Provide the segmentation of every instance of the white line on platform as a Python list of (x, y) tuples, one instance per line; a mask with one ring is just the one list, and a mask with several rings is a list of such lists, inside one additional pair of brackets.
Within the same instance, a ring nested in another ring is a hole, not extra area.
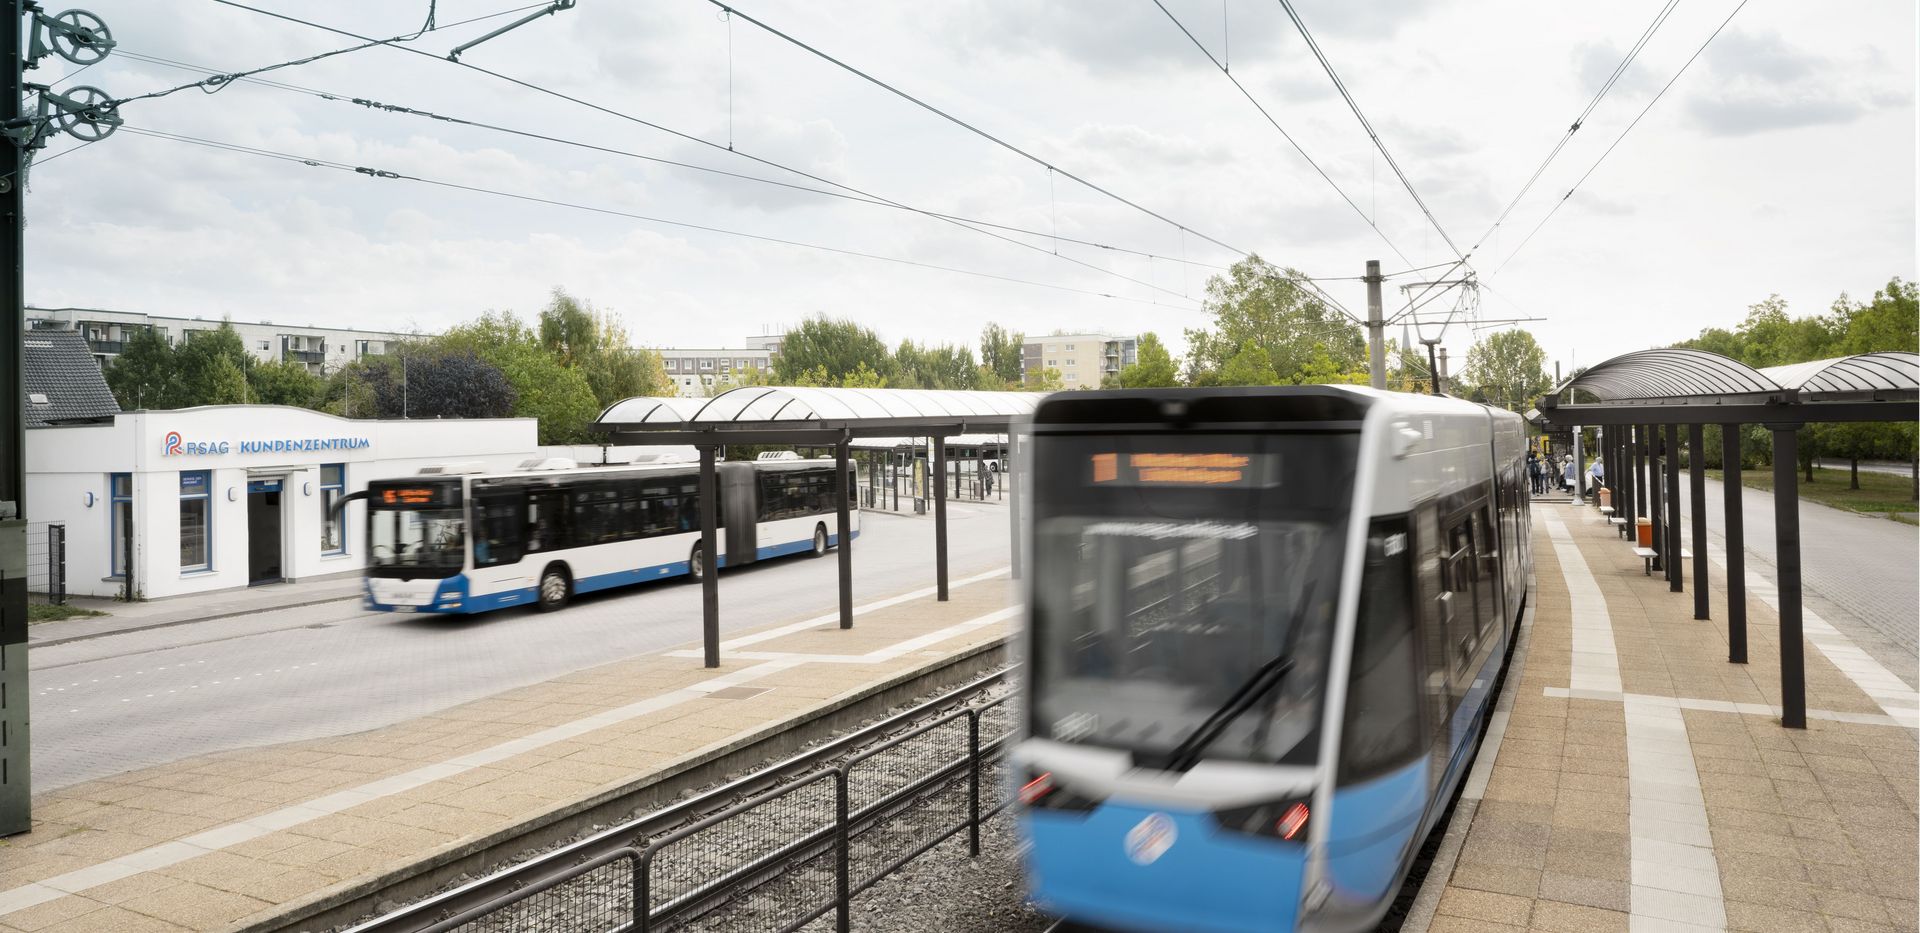
[[(715, 690), (747, 683), (813, 661), (805, 655), (791, 655), (772, 659), (686, 687), (552, 727), (456, 757), (212, 829), (12, 889), (0, 892), (0, 917), (133, 875), (173, 865), (376, 800), (392, 796), (533, 750), (701, 698)], [(1016, 611), (1010, 607), (872, 652), (897, 657), (964, 631), (1001, 621)], [(990, 578), (1004, 569), (964, 580), (962, 584)], [(892, 604), (914, 597), (910, 594), (880, 603)]]
[[(1806, 607), (1803, 592), (1802, 609), (1803, 636), (1853, 683), (1877, 703), (1889, 717), (1910, 728), (1920, 728), (1920, 696), (1901, 679), (1855, 645), (1847, 636), (1810, 608)], [(1745, 574), (1747, 592), (1778, 614), (1779, 608), (1778, 587), (1749, 566)], [(1724, 582), (1726, 571), (1724, 544), (1709, 544), (1709, 558), (1720, 570)], [(1748, 557), (1757, 559), (1757, 555), (1750, 551)]]
[[(1764, 704), (1690, 698), (1676, 698), (1639, 694), (1626, 694), (1616, 691), (1572, 690), (1566, 688), (1549, 686), (1543, 689), (1543, 695), (1550, 697), (1588, 699), (1618, 702), (1629, 700), (1658, 702), (1675, 704), (1681, 709), (1779, 717), (1783, 713), (1780, 707)], [(1884, 714), (1808, 709), (1805, 713), (1809, 718), (1840, 722), (1917, 729), (1920, 725)]]
[(1726, 927), (1725, 904), (1698, 774), (1680, 708), (1673, 699), (1623, 693), (1609, 612), (1597, 582), (1564, 524), (1550, 515), (1544, 517), (1571, 598), (1574, 642), (1571, 692), (1596, 692), (1622, 695), (1627, 735), (1630, 843), (1629, 932), (1638, 933), (1682, 929), (1717, 931)]

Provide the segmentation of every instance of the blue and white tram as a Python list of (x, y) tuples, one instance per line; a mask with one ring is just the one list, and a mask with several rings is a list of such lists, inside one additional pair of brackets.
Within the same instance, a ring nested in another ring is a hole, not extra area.
[[(370, 482), (367, 492), (368, 526), (367, 608), (397, 612), (471, 613), (529, 604), (548, 611), (560, 608), (574, 595), (650, 580), (703, 573), (697, 464), (581, 468), (562, 460), (540, 462), (536, 468), (501, 474), (464, 474), (440, 468), (411, 477)], [(717, 463), (718, 566), (736, 566), (782, 555), (810, 552), (817, 556), (838, 545), (833, 460), (788, 459)], [(851, 465), (840, 486), (850, 498), (850, 534), (858, 537), (859, 513), (852, 492), (856, 476)]]
[(1530, 563), (1523, 422), (1514, 414), (1458, 400), (1345, 386), (1059, 393), (1039, 405), (1032, 421), (1028, 617), (1022, 637), (1024, 730), (1012, 758), (1031, 894), (1044, 910), (1099, 929), (1164, 931), (1363, 930), (1377, 924), (1393, 902), (1409, 865), (1467, 769), (1521, 610)]

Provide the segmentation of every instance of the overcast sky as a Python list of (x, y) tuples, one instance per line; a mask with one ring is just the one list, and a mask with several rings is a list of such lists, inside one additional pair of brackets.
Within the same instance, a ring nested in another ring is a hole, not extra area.
[[(218, 140), (309, 158), (981, 273), (967, 275), (122, 134), (32, 170), (27, 249), (29, 303), (294, 323), (438, 329), (492, 308), (532, 315), (555, 285), (620, 314), (641, 345), (730, 346), (818, 311), (854, 318), (893, 340), (973, 342), (988, 320), (1023, 330), (1156, 331), (1180, 347), (1179, 331), (1205, 323), (1197, 304), (1206, 274), (1238, 257), (1206, 237), (1318, 276), (1352, 276), (1377, 257), (1389, 272), (1454, 258), (1384, 164), (1274, 0), (1163, 0), (1358, 206), (1357, 214), (1149, 0), (867, 2), (747, 0), (741, 10), (1174, 223), (1154, 219), (950, 124), (700, 0), (583, 0), (465, 54), (465, 60), (715, 144), (710, 147), (419, 55), (379, 47), (271, 74), (276, 81), (817, 188), (821, 185), (740, 156), (758, 156), (921, 209), (1125, 247), (1162, 260), (1003, 232), (1024, 247), (917, 214), (246, 84), (126, 104), (127, 126)], [(1556, 362), (1581, 364), (1738, 322), (1748, 305), (1779, 292), (1802, 314), (1915, 272), (1915, 5), (1909, 0), (1815, 4), (1753, 0), (1524, 250), (1503, 267), (1523, 238), (1739, 2), (1684, 0), (1513, 215), (1475, 251), (1483, 318), (1546, 317), (1529, 325)], [(1465, 250), (1484, 233), (1663, 5), (1657, 0), (1586, 4), (1510, 0), (1296, 0), (1301, 16), (1446, 232)], [(352, 40), (205, 0), (94, 0), (123, 51), (234, 71), (341, 47)], [(259, 3), (381, 38), (420, 28), (426, 2)], [(195, 79), (194, 74), (116, 56), (68, 82), (126, 97)], [(515, 0), (441, 0), (441, 24), (510, 8)], [(512, 17), (433, 32), (413, 45), (439, 53)], [(1359, 281), (1325, 283), (1347, 307), (1365, 313)], [(1483, 331), (1454, 325), (1444, 339), (1457, 356)], [(30, 78), (50, 81), (75, 67), (51, 57)]]

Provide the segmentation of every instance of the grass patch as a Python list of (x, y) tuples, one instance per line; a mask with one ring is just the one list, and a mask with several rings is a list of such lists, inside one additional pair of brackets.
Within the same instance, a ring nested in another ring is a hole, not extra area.
[(64, 620), (75, 618), (97, 617), (107, 615), (107, 613), (70, 605), (58, 605), (39, 603), (29, 603), (29, 624)]
[[(1912, 497), (1913, 483), (1911, 476), (1865, 471), (1859, 473), (1860, 489), (1850, 489), (1849, 470), (1820, 467), (1814, 470), (1815, 480), (1808, 484), (1802, 471), (1797, 488), (1802, 498), (1835, 508), (1866, 514), (1884, 516), (1914, 525), (1913, 520), (1904, 516), (1920, 511)], [(1774, 488), (1772, 468), (1742, 470), (1743, 486), (1767, 490)], [(1723, 478), (1721, 470), (1707, 470), (1708, 475), (1718, 480)]]

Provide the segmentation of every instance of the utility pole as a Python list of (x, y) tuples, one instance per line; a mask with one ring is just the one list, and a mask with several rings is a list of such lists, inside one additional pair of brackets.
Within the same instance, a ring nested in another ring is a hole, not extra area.
[[(77, 86), (58, 93), (46, 85), (24, 83), (24, 74), (51, 53), (83, 68), (104, 59), (115, 45), (103, 20), (85, 10), (70, 10), (48, 17), (33, 0), (5, 0), (0, 29), (5, 64), (0, 64), (0, 264), (0, 837), (31, 831), (30, 683), (27, 661), (27, 578), (24, 449), (24, 189), (34, 154), (56, 130), (88, 143), (109, 137), (120, 124), (111, 95), (96, 87)], [(23, 113), (23, 91), (37, 95), (32, 113)]]
[(1367, 324), (1369, 339), (1369, 363), (1370, 385), (1376, 389), (1386, 389), (1383, 343), (1383, 330), (1384, 326), (1381, 289), (1384, 278), (1380, 273), (1380, 264), (1378, 260), (1368, 260), (1365, 265), (1366, 272), (1364, 277), (1367, 287), (1368, 313)]
[[(6, 699), (0, 706), (0, 837), (31, 830), (30, 735), (28, 669), (27, 664), (26, 517), (24, 511), (24, 403), (23, 186), (18, 182), (27, 156), (24, 148), (0, 139), (0, 271), (0, 413), (0, 696)], [(0, 73), (0, 117), (10, 122), (21, 118), (24, 0), (8, 0), (0, 28), (0, 41), (4, 41), (5, 63)]]
[(1450, 385), (1448, 355), (1445, 347), (1440, 347), (1438, 351), (1438, 375), (1439, 393), (1445, 393)]

